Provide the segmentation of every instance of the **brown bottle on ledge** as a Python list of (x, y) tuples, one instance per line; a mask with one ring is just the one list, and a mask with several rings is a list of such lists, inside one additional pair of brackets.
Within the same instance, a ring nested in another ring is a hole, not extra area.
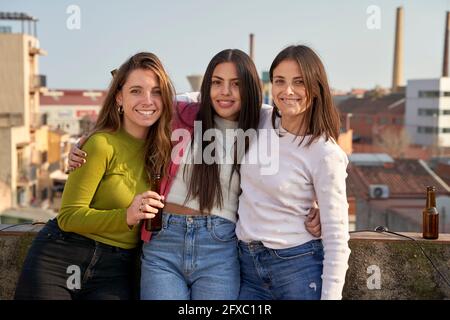
[[(160, 231), (162, 227), (162, 209), (158, 207), (158, 212), (156, 213), (154, 218), (150, 219), (147, 219), (146, 222), (145, 227), (147, 231), (156, 232), (156, 231)], [(153, 191), (158, 193), (159, 195), (161, 192), (161, 175), (159, 174), (154, 174), (152, 177)]]
[(435, 194), (436, 188), (433, 186), (427, 186), (427, 193), (426, 206), (423, 211), (423, 238), (428, 239), (437, 239), (439, 235), (439, 214), (436, 208), (436, 198)]

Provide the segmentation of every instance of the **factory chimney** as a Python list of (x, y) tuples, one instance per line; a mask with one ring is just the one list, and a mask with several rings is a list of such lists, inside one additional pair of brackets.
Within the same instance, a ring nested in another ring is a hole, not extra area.
[(252, 32), (250, 35), (249, 50), (249, 54), (250, 58), (254, 61), (254, 35)]
[(403, 74), (403, 24), (404, 18), (403, 11), (403, 7), (398, 7), (396, 14), (396, 21), (395, 42), (393, 71), (392, 88), (392, 92), (398, 92), (402, 90), (404, 85)]
[(446, 16), (445, 30), (444, 47), (443, 67), (442, 72), (442, 77), (448, 77), (448, 57), (449, 51), (448, 53), (449, 46), (449, 42), (450, 20), (450, 11), (447, 11)]

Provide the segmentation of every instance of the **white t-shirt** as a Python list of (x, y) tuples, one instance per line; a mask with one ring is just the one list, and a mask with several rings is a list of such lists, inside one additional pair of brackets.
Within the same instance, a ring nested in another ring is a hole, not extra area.
[[(219, 172), (222, 189), (223, 207), (214, 206), (209, 214), (219, 216), (236, 223), (236, 218), (238, 204), (239, 178), (236, 172), (232, 172), (232, 161), (227, 162), (223, 159), (219, 159)], [(193, 155), (191, 149), (192, 139), (187, 146), (172, 185), (167, 197), (167, 203), (173, 203), (199, 211), (200, 207), (198, 199), (186, 199), (188, 191), (188, 183), (192, 173), (193, 165)], [(214, 116), (215, 128), (221, 132), (224, 139), (216, 139), (216, 147), (223, 149), (223, 156), (229, 155), (233, 147), (233, 139), (226, 139), (228, 130), (234, 132), (238, 126), (238, 122), (228, 120)], [(207, 156), (207, 152), (202, 155)]]
[[(300, 138), (288, 132), (281, 127), (280, 130), (274, 130), (271, 121), (272, 109), (263, 109), (260, 122), (260, 129), (272, 132), (271, 137), (278, 132), (284, 135), (278, 139), (279, 145), (270, 156), (272, 162), (278, 163), (278, 169), (275, 173), (263, 174), (264, 165), (260, 163), (245, 163), (241, 165), (241, 185), (242, 193), (239, 198), (238, 220), (236, 230), (239, 239), (245, 242), (260, 241), (268, 248), (277, 249), (289, 248), (300, 245), (316, 238), (306, 231), (304, 223), (306, 217), (313, 205), (314, 201), (319, 201), (324, 258), (322, 293), (322, 299), (341, 299), (350, 252), (348, 245), (349, 236), (348, 229), (348, 207), (345, 180), (347, 176), (346, 169), (348, 162), (347, 156), (334, 141), (320, 138), (307, 147), (308, 135), (299, 147)], [(261, 133), (257, 139), (252, 140), (247, 157), (255, 159), (262, 150)], [(279, 117), (276, 126), (280, 127)]]

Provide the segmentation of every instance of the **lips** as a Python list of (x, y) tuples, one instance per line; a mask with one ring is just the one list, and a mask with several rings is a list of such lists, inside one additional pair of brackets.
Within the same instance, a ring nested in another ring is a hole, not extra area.
[(217, 100), (218, 105), (222, 108), (228, 108), (232, 107), (235, 101), (233, 100)]
[(147, 117), (152, 115), (157, 111), (155, 110), (136, 110), (137, 113), (145, 117)]
[(300, 103), (301, 98), (300, 100), (300, 98), (280, 98), (280, 99), (284, 104), (289, 105), (295, 105), (299, 103)]

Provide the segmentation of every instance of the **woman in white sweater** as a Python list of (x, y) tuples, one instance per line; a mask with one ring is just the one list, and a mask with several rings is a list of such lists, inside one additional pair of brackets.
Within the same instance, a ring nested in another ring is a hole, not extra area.
[[(238, 219), (236, 230), (239, 241), (239, 255), (241, 267), (241, 282), (240, 299), (248, 300), (261, 299), (341, 299), (350, 251), (348, 244), (348, 207), (345, 182), (348, 159), (336, 142), (340, 128), (338, 112), (333, 103), (324, 67), (318, 56), (307, 46), (290, 46), (279, 53), (273, 62), (269, 72), (275, 109), (266, 109), (260, 120), (259, 137), (251, 142), (248, 152), (249, 159), (254, 159), (261, 155), (262, 138), (269, 135), (261, 135), (264, 130), (277, 133), (276, 144), (272, 143), (271, 161), (277, 161), (278, 170), (268, 173), (266, 164), (251, 162), (240, 165), (242, 194), (239, 199)], [(322, 239), (316, 238), (306, 231), (304, 221), (315, 200), (320, 204)]]

